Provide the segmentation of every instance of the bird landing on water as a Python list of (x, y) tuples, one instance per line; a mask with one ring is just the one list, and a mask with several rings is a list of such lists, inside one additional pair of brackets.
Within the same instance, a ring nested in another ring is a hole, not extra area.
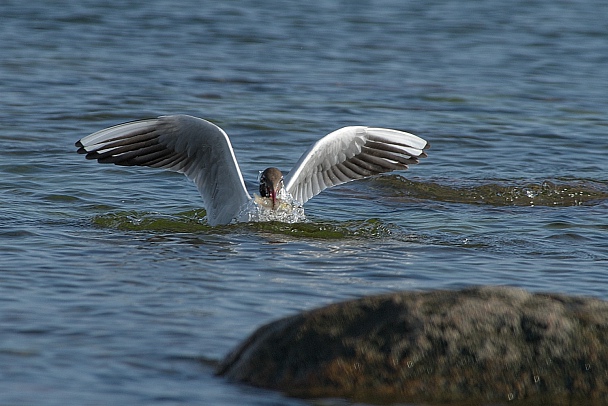
[(318, 140), (303, 154), (290, 172), (285, 176), (276, 168), (268, 168), (261, 173), (259, 181), (259, 196), (251, 197), (247, 190), (228, 135), (220, 127), (203, 119), (184, 115), (172, 115), (120, 124), (94, 133), (76, 142), (79, 153), (86, 154), (86, 159), (95, 159), (99, 162), (128, 166), (146, 166), (166, 169), (182, 173), (195, 183), (201, 195), (207, 214), (207, 222), (213, 226), (238, 221), (276, 221), (295, 222), (304, 220), (303, 204), (326, 188), (359, 179), (396, 170), (404, 170), (426, 156), (425, 150), (430, 146), (425, 140), (413, 134), (391, 129), (360, 126), (352, 126), (339, 129)]

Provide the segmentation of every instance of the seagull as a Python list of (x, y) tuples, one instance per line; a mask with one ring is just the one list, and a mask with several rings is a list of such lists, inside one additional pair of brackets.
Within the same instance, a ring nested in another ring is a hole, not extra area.
[(426, 157), (427, 141), (413, 134), (391, 129), (361, 126), (351, 126), (340, 128), (317, 141), (303, 154), (290, 172), (284, 176), (278, 168), (270, 167), (261, 172), (259, 178), (259, 194), (252, 198), (247, 190), (233, 149), (227, 133), (218, 126), (204, 119), (186, 115), (169, 115), (134, 121), (113, 126), (88, 135), (75, 143), (79, 153), (86, 154), (87, 159), (124, 166), (145, 166), (166, 169), (184, 174), (195, 183), (202, 198), (208, 224), (212, 226), (228, 224), (239, 220), (244, 209), (255, 207), (276, 212), (284, 201), (300, 207), (310, 199), (329, 187), (395, 170), (406, 170), (408, 165), (418, 163), (419, 158)]

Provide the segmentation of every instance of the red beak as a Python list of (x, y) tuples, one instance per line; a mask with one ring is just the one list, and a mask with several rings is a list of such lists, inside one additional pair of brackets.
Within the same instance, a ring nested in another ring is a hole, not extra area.
[(259, 184), (260, 197), (270, 198), (272, 201), (272, 209), (275, 209), (277, 206), (277, 194), (283, 186), (283, 176), (280, 171), (276, 168), (271, 167), (267, 169), (260, 173)]

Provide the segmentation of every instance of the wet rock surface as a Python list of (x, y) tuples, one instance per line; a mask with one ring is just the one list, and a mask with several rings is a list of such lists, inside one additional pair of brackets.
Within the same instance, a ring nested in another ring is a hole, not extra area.
[(261, 327), (220, 364), (216, 373), (240, 382), (282, 391), (291, 396), (308, 397), (341, 397), (372, 403), (414, 402), (464, 404), (498, 404), (515, 401), (519, 404), (593, 405), (608, 404), (608, 303), (597, 299), (550, 294), (533, 294), (517, 288), (484, 287), (453, 291), (405, 292), (375, 296), (339, 303), (279, 320)]

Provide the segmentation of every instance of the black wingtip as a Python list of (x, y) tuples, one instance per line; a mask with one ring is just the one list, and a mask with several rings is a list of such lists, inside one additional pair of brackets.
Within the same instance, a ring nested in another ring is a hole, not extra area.
[(78, 154), (87, 154), (86, 158), (89, 159), (96, 159), (91, 157), (90, 156), (91, 152), (86, 150), (84, 145), (82, 144), (81, 140), (78, 140), (75, 144), (76, 147), (78, 148), (77, 151)]

